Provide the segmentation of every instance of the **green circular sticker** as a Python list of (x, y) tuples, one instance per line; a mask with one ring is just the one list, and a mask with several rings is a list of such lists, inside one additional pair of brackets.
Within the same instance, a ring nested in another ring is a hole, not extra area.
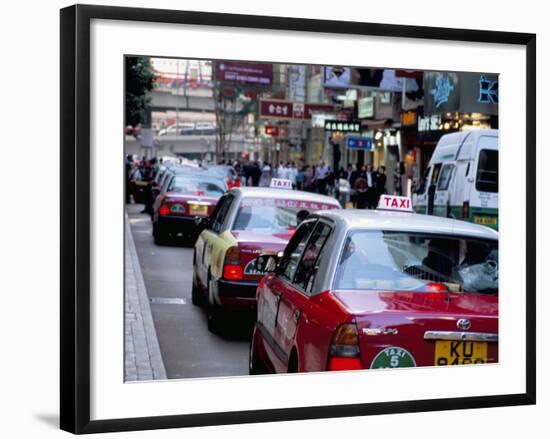
[(406, 350), (402, 348), (393, 346), (386, 348), (378, 353), (374, 359), (371, 364), (371, 369), (386, 368), (413, 367), (417, 366), (412, 355)]

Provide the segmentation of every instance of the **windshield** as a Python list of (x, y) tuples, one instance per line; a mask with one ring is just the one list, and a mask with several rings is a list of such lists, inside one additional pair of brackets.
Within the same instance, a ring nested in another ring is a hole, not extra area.
[(206, 182), (184, 176), (176, 176), (170, 185), (169, 192), (175, 192), (185, 194), (204, 196), (209, 196), (220, 197), (225, 191), (222, 185), (213, 181)]
[(498, 150), (481, 149), (479, 155), (476, 183), (476, 190), (483, 192), (498, 192)]
[(294, 230), (300, 222), (298, 218), (303, 211), (310, 211), (338, 208), (338, 206), (330, 204), (306, 201), (277, 199), (270, 199), (251, 198), (242, 200), (232, 230), (238, 231), (264, 231), (266, 232)]
[(358, 230), (350, 233), (346, 240), (338, 266), (334, 289), (369, 290), (373, 289), (382, 290), (433, 292), (476, 293), (498, 295), (498, 240), (485, 240), (452, 236), (394, 232)]

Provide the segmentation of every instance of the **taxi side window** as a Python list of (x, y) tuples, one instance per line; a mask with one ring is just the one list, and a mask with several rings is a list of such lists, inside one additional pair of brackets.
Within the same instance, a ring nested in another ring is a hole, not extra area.
[(164, 185), (164, 189), (163, 187), (164, 192), (168, 192), (172, 189), (173, 185), (174, 177), (173, 175), (169, 175), (167, 179), (165, 180)]
[(230, 204), (229, 195), (225, 195), (220, 198), (212, 215), (209, 224), (208, 229), (209, 229), (216, 233), (220, 230), (226, 215), (228, 208)]
[(445, 164), (442, 168), (437, 186), (437, 190), (447, 190), (451, 179), (454, 168), (454, 164)]
[(317, 221), (318, 220), (306, 220), (300, 225), (288, 244), (282, 259), (278, 267), (277, 272), (281, 277), (290, 281), (293, 281), (297, 266), (309, 237)]
[(318, 270), (317, 261), (331, 231), (331, 227), (327, 224), (319, 221), (306, 246), (296, 270), (294, 280), (294, 284), (299, 288), (308, 293), (310, 292)]

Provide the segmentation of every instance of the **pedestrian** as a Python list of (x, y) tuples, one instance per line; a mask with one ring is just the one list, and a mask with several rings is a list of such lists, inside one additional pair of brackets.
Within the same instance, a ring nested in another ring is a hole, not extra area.
[(313, 192), (315, 191), (314, 168), (308, 165), (306, 165), (304, 171), (304, 185), (303, 187), (304, 191)]
[(269, 187), (271, 179), (271, 167), (266, 162), (263, 167), (261, 169), (261, 174), (259, 180), (258, 185), (262, 187)]
[(290, 162), (287, 171), (288, 178), (292, 183), (293, 188), (295, 189), (297, 184), (296, 181), (297, 174), (297, 170), (296, 166), (294, 162)]
[(157, 159), (153, 158), (146, 162), (144, 166), (144, 170), (142, 173), (143, 181), (146, 183), (143, 189), (143, 197), (144, 209), (139, 213), (144, 213), (148, 214), (152, 216), (153, 214), (152, 186), (152, 181), (154, 177), (155, 171), (156, 160)]
[(331, 168), (332, 167), (328, 166), (328, 171), (326, 179), (326, 185), (327, 189), (326, 193), (332, 196), (334, 195), (335, 187), (335, 174)]
[(297, 171), (295, 179), (296, 181), (296, 186), (297, 190), (304, 190), (304, 183), (305, 177), (304, 168), (302, 165)]
[(385, 172), (386, 171), (385, 166), (380, 166), (377, 173), (375, 177), (375, 184), (376, 194), (375, 205), (378, 205), (378, 202), (381, 195), (387, 192), (386, 189), (386, 177), (387, 179)]
[(252, 182), (253, 164), (250, 160), (247, 160), (243, 167), (243, 173), (245, 186), (252, 186), (253, 184)]
[(274, 173), (274, 177), (282, 179), (285, 179), (286, 177), (286, 169), (284, 164), (283, 161), (280, 161), (279, 165), (276, 169)]
[(367, 209), (373, 209), (377, 207), (378, 198), (376, 195), (375, 179), (376, 175), (372, 169), (372, 165), (368, 164), (365, 171), (365, 177), (367, 181)]
[(356, 206), (357, 200), (357, 195), (355, 189), (355, 183), (357, 179), (360, 176), (362, 167), (358, 162), (352, 169), (349, 173), (348, 180), (349, 181), (351, 190), (350, 195), (350, 200), (354, 207)]
[(255, 187), (259, 186), (260, 179), (261, 179), (262, 172), (259, 161), (254, 161), (253, 165), (252, 166), (250, 177), (251, 181), (251, 185)]
[(321, 160), (314, 173), (314, 179), (317, 186), (317, 192), (326, 196), (327, 192), (327, 182), (326, 180), (328, 176), (329, 170), (327, 166), (323, 160)]
[(368, 207), (368, 182), (366, 176), (366, 172), (364, 172), (359, 175), (355, 181), (354, 187), (356, 194), (356, 209), (364, 209)]
[(131, 201), (131, 184), (132, 162), (132, 157), (129, 153), (125, 158), (125, 199), (126, 203), (130, 203)]

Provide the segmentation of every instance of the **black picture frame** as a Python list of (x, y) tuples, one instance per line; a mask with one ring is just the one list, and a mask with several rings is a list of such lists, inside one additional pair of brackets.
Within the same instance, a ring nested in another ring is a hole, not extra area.
[[(76, 434), (167, 428), (341, 417), (536, 404), (536, 206), (536, 34), (351, 22), (167, 10), (78, 5), (61, 9), (60, 31), (61, 147), (60, 165), (61, 171), (61, 239), (60, 362), (60, 428)], [(520, 45), (526, 47), (526, 167), (526, 292), (526, 358), (525, 393), (489, 396), (308, 407), (118, 419), (90, 420), (90, 132), (90, 22), (94, 19), (115, 20), (297, 31), (455, 41)]]

